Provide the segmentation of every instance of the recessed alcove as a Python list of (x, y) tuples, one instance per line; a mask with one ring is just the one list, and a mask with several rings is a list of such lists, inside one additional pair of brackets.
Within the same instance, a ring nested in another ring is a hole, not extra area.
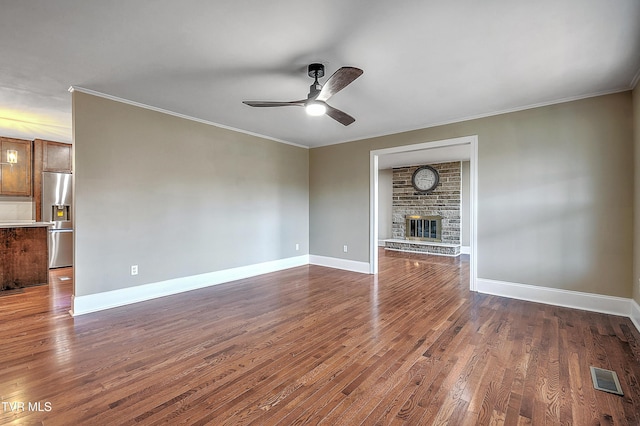
[(430, 164), (439, 174), (439, 184), (433, 191), (427, 193), (418, 191), (412, 185), (411, 176), (421, 165), (394, 168), (392, 179), (392, 238), (383, 240), (386, 249), (391, 250), (432, 254), (448, 256), (458, 256), (461, 250), (461, 161)]

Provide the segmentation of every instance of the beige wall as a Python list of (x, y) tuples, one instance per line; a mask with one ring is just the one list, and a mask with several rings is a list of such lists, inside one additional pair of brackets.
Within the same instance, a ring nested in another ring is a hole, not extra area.
[[(81, 296), (308, 254), (308, 150), (263, 139), (77, 92), (73, 96), (75, 155), (75, 219), (76, 233), (75, 296)], [(130, 267), (139, 264), (139, 276), (130, 276)], [(300, 251), (295, 250), (295, 243), (300, 244)]]
[[(310, 254), (368, 262), (369, 224), (369, 150), (379, 149), (478, 134), (478, 277), (487, 279), (625, 297), (631, 297), (633, 253), (633, 145), (631, 92), (626, 92), (393, 135), (312, 149), (310, 155)], [(350, 253), (342, 253), (342, 244), (349, 244)]]
[(633, 104), (633, 118), (634, 136), (635, 158), (635, 188), (634, 231), (634, 270), (632, 283), (633, 289), (633, 297), (636, 302), (640, 304), (640, 85), (637, 84), (632, 94)]

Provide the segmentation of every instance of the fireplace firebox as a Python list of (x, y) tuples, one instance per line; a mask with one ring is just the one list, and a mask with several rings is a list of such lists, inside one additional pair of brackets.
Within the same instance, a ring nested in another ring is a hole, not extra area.
[(442, 218), (438, 215), (428, 216), (406, 215), (405, 217), (406, 221), (405, 232), (405, 238), (408, 240), (428, 241), (435, 242), (442, 242), (441, 229)]

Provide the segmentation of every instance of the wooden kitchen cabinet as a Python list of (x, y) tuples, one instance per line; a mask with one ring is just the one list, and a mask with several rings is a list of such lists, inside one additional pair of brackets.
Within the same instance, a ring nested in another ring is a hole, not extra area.
[(48, 141), (42, 141), (42, 157), (43, 171), (48, 172), (55, 172), (72, 173), (72, 145), (58, 142)]
[(34, 224), (16, 225), (16, 226), (0, 224), (0, 291), (13, 289), (48, 283), (48, 267), (49, 263), (48, 248), (48, 224)]
[(39, 139), (35, 139), (33, 151), (34, 153), (33, 196), (35, 204), (35, 218), (38, 223), (42, 220), (42, 172), (53, 172), (72, 173), (72, 145), (64, 143)]
[(5, 164), (0, 165), (0, 195), (15, 196), (32, 196), (32, 142), (28, 140), (0, 137), (0, 162), (7, 163), (7, 150), (16, 150), (18, 153), (18, 163), (13, 165)]

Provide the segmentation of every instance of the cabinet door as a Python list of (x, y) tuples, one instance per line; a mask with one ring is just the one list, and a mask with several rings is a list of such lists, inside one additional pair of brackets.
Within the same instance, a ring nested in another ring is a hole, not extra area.
[(63, 172), (72, 173), (72, 145), (57, 142), (45, 141), (43, 145), (43, 171), (58, 172)]
[(13, 165), (5, 164), (0, 165), (0, 195), (21, 196), (32, 196), (32, 178), (31, 141), (25, 140), (0, 137), (0, 158), (2, 163), (7, 163), (7, 150), (16, 150), (18, 153), (18, 163)]

